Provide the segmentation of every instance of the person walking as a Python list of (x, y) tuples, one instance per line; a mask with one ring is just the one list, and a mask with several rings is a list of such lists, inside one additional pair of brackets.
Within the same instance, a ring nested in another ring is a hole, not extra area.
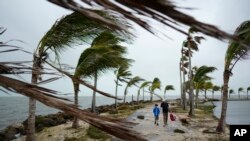
[(159, 109), (158, 104), (155, 104), (155, 107), (153, 108), (153, 112), (155, 119), (155, 123), (158, 127), (159, 124), (158, 123), (160, 112), (160, 107)]
[(164, 128), (167, 124), (168, 120), (168, 118), (169, 104), (168, 104), (166, 99), (165, 98), (161, 104), (162, 111), (163, 115), (163, 124), (164, 122), (163, 126)]

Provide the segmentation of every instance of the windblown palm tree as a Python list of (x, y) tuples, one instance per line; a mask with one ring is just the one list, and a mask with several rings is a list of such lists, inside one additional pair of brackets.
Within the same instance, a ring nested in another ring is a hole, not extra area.
[(124, 102), (123, 100), (124, 104), (126, 101), (126, 97), (128, 90), (128, 88), (134, 85), (137, 86), (138, 83), (142, 81), (143, 81), (145, 80), (139, 77), (140, 76), (136, 76), (134, 77), (128, 81), (126, 87), (125, 86), (124, 97)]
[(235, 93), (233, 89), (230, 89), (229, 92), (229, 97), (230, 99), (230, 95)]
[(166, 99), (165, 95), (166, 93), (166, 91), (171, 90), (175, 90), (173, 85), (166, 85), (164, 91), (164, 99)]
[(250, 87), (247, 87), (247, 100), (248, 98), (248, 91), (250, 91)]
[(150, 100), (152, 103), (153, 99), (154, 91), (157, 89), (159, 89), (160, 91), (161, 87), (161, 83), (160, 79), (156, 77), (157, 78), (154, 78), (152, 82), (150, 88), (149, 86), (150, 96)]
[(204, 88), (204, 84), (208, 81), (212, 79), (211, 77), (207, 75), (207, 74), (212, 72), (216, 70), (216, 68), (214, 67), (204, 66), (200, 66), (202, 67), (197, 68), (194, 73), (193, 80), (194, 86), (196, 91), (195, 100), (195, 105), (197, 108), (198, 104), (198, 100), (199, 90), (203, 89)]
[(239, 41), (231, 40), (231, 41), (228, 48), (226, 52), (225, 59), (225, 63), (223, 75), (224, 84), (223, 87), (223, 94), (222, 105), (221, 116), (218, 123), (216, 130), (219, 132), (224, 132), (225, 130), (225, 121), (227, 109), (228, 89), (228, 85), (231, 74), (232, 76), (232, 71), (237, 62), (243, 59), (245, 59), (248, 54), (250, 50), (250, 21), (245, 21), (236, 29), (235, 33), (234, 33), (238, 40)]
[[(120, 86), (119, 81), (122, 82), (126, 82), (130, 81), (128, 80), (132, 78), (129, 77), (133, 75), (130, 73), (132, 72), (128, 71), (128, 67), (124, 67), (122, 66), (120, 67), (116, 70), (114, 72), (116, 76), (115, 84), (116, 83), (115, 95), (117, 98), (118, 88), (119, 84)], [(115, 99), (115, 106), (117, 109), (117, 99)]]
[(150, 83), (153, 83), (149, 81), (146, 81), (142, 83), (138, 90), (137, 103), (139, 103), (139, 97), (141, 88), (143, 91), (143, 102), (144, 100), (145, 87), (148, 87)]
[(220, 91), (220, 87), (216, 85), (214, 85), (212, 89), (212, 99), (214, 99), (214, 92), (216, 91)]
[(240, 100), (240, 92), (243, 92), (244, 90), (241, 86), (238, 90), (238, 95)]
[(192, 53), (193, 49), (194, 51), (198, 51), (198, 44), (199, 44), (201, 39), (205, 39), (201, 36), (196, 36), (192, 37), (191, 34), (195, 32), (195, 29), (194, 28), (190, 28), (188, 34), (187, 39), (188, 40), (184, 41), (184, 47), (187, 47), (188, 55), (187, 54), (188, 58), (189, 65), (188, 63), (189, 71), (188, 75), (189, 81), (189, 99), (190, 107), (189, 116), (194, 116), (194, 97), (193, 90), (194, 88), (193, 84), (193, 80), (192, 75), (193, 77), (192, 65), (191, 61)]
[[(82, 78), (90, 77), (94, 77), (94, 86), (96, 89), (97, 83), (97, 79), (100, 73), (112, 69), (118, 68), (122, 66), (129, 66), (129, 64), (130, 60), (123, 57), (123, 56), (126, 52), (126, 48), (122, 46), (118, 45), (121, 39), (118, 38), (110, 32), (103, 32), (93, 40), (93, 41), (90, 48), (86, 49), (81, 55), (75, 72), (75, 77), (84, 77)], [(96, 98), (96, 93), (97, 92), (93, 91), (92, 108), (92, 112), (95, 112)]]
[[(59, 54), (73, 44), (83, 43), (84, 42), (86, 43), (100, 33), (105, 30), (110, 30), (107, 26), (92, 21), (87, 17), (79, 13), (75, 12), (57, 21), (47, 33), (42, 37), (34, 54), (33, 63), (32, 84), (37, 84), (39, 79), (41, 79), (41, 75), (40, 73), (43, 67), (42, 67), (44, 62), (48, 57), (48, 50), (52, 51), (55, 55), (57, 59), (55, 60), (59, 60)], [(36, 103), (34, 99), (30, 98), (29, 107), (28, 128), (26, 140), (31, 141), (35, 140), (35, 115)], [(100, 14), (108, 19), (116, 19), (110, 17), (107, 13), (96, 10), (96, 12)], [(122, 25), (124, 24), (119, 24)]]
[(188, 61), (187, 57), (186, 57), (188, 53), (187, 52), (189, 51), (184, 48), (184, 43), (186, 42), (183, 42), (181, 52), (180, 67), (180, 81), (181, 79), (180, 83), (181, 82), (180, 86), (181, 84), (181, 88), (182, 102), (183, 110), (186, 110), (187, 105), (186, 96), (186, 92), (187, 90), (184, 84), (185, 84), (186, 79), (185, 75), (186, 77), (188, 66)]
[(206, 94), (207, 90), (212, 90), (213, 89), (213, 85), (212, 82), (208, 81), (210, 82), (205, 82), (203, 85), (204, 94), (205, 98), (205, 101), (207, 99), (207, 95)]

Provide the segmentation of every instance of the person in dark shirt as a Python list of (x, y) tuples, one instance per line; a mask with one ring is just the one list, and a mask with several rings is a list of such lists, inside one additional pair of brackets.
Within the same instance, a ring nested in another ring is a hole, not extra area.
[(161, 104), (162, 111), (163, 115), (162, 113), (163, 117), (163, 121), (164, 125), (163, 124), (164, 128), (167, 124), (168, 118), (169, 104), (168, 105), (167, 100), (163, 100), (163, 102)]

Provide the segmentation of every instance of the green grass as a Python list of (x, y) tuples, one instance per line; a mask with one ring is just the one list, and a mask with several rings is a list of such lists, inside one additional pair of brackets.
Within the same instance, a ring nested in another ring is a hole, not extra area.
[(87, 130), (87, 136), (93, 139), (97, 139), (103, 141), (104, 141), (110, 138), (110, 137), (111, 136), (106, 133), (93, 126), (89, 126), (89, 128)]

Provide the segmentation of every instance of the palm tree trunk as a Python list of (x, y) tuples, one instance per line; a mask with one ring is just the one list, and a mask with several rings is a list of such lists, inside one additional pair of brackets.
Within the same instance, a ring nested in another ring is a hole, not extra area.
[(205, 101), (207, 98), (206, 93), (206, 89), (204, 92), (205, 96)]
[(180, 60), (179, 66), (180, 76), (180, 84), (181, 98), (181, 103), (184, 108), (184, 103), (183, 100), (184, 102), (183, 88), (182, 81), (182, 77), (181, 64), (182, 64)]
[[(93, 91), (92, 104), (92, 112), (95, 113), (96, 111), (95, 107), (96, 109), (96, 91)], [(94, 87), (96, 90), (97, 86), (97, 72), (95, 72), (94, 81)]]
[[(74, 91), (74, 104), (78, 106), (78, 99), (79, 87), (79, 83), (73, 81)], [(72, 124), (72, 128), (76, 128), (74, 129), (79, 128), (80, 124), (79, 126), (79, 121), (77, 117), (76, 118), (75, 116)]]
[(214, 99), (214, 90), (212, 93), (212, 99)]
[(227, 108), (228, 92), (228, 85), (230, 74), (230, 72), (226, 70), (224, 72), (224, 81), (223, 92), (222, 107), (221, 112), (221, 116), (218, 123), (216, 130), (216, 131), (221, 132), (225, 132), (225, 123)]
[(139, 104), (139, 100), (140, 90), (138, 90), (137, 99), (137, 104)]
[(115, 97), (116, 96), (115, 103), (115, 107), (117, 110), (117, 99), (118, 87), (118, 76), (116, 82)]
[(189, 78), (190, 84), (189, 93), (190, 97), (189, 95), (190, 99), (190, 107), (189, 116), (194, 116), (194, 102), (193, 87), (192, 74), (191, 59), (191, 49), (189, 44), (188, 43), (189, 57)]
[(196, 95), (195, 100), (195, 106), (197, 109), (198, 105), (198, 102), (199, 98), (198, 97), (199, 93), (199, 89), (196, 89), (196, 93), (195, 97)]
[(145, 100), (144, 97), (144, 87), (143, 90), (143, 102)]
[(238, 97), (240, 100), (240, 92), (238, 92)]
[(182, 83), (183, 87), (183, 90), (182, 88), (183, 92), (183, 99), (184, 97), (183, 102), (183, 110), (186, 110), (187, 106), (186, 92), (186, 88), (184, 84), (185, 82), (185, 75), (183, 71), (183, 85)]
[(152, 103), (153, 99), (153, 93), (151, 91), (150, 96), (150, 100)]
[[(26, 141), (35, 141), (35, 118), (36, 104), (36, 100), (32, 98), (29, 98), (29, 109), (28, 124), (26, 137)], [(36, 85), (37, 83), (40, 72), (41, 67), (38, 66), (41, 66), (41, 61), (39, 61), (39, 57), (38, 59), (34, 54), (33, 59), (33, 65), (32, 76), (31, 80), (32, 84)]]

